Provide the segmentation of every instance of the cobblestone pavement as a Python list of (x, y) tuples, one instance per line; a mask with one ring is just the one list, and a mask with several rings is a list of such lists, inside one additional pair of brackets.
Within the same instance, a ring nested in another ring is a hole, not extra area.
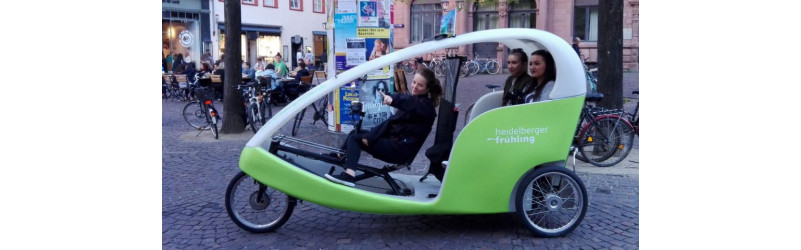
[[(240, 134), (221, 134), (219, 140), (215, 140), (209, 131), (198, 133), (187, 126), (180, 114), (185, 102), (162, 102), (162, 155), (162, 243), (164, 249), (202, 249), (213, 248), (236, 249), (374, 249), (396, 248), (409, 249), (450, 248), (517, 249), (546, 248), (555, 249), (636, 249), (639, 245), (639, 210), (638, 141), (627, 159), (620, 164), (606, 168), (600, 168), (576, 161), (576, 171), (587, 187), (589, 204), (586, 216), (578, 228), (566, 236), (559, 238), (534, 238), (513, 214), (467, 215), (421, 215), (417, 216), (375, 215), (331, 209), (307, 202), (300, 203), (286, 224), (273, 233), (252, 234), (237, 227), (228, 216), (224, 207), (224, 193), (229, 181), (238, 171), (239, 154), (252, 134), (249, 130)], [(457, 103), (461, 100), (473, 100), (487, 92), (484, 83), (502, 83), (507, 75), (477, 75), (460, 80)], [(304, 122), (300, 132), (307, 138), (329, 138), (328, 144), (336, 144), (337, 138), (321, 126)], [(411, 170), (402, 170), (403, 173), (424, 174), (428, 163), (421, 150)], [(638, 72), (629, 72), (624, 75), (624, 93), (638, 88)], [(425, 148), (431, 145), (434, 136), (430, 136)], [(363, 157), (364, 162), (376, 161), (370, 157)], [(288, 135), (290, 127), (285, 125), (283, 132)], [(215, 103), (221, 112), (222, 103)], [(464, 126), (461, 120), (456, 129)]]

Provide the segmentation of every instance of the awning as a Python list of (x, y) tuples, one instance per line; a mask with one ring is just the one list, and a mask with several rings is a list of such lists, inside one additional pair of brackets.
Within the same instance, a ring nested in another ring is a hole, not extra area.
[[(281, 28), (279, 25), (278, 27), (274, 26), (260, 26), (246, 25), (242, 25), (242, 31), (245, 32), (249, 31), (258, 32), (264, 34), (270, 34), (281, 35)], [(225, 25), (221, 23), (222, 24), (218, 24), (218, 28), (222, 31), (225, 30)]]
[(318, 35), (327, 36), (327, 32), (323, 31), (313, 31), (313, 35)]

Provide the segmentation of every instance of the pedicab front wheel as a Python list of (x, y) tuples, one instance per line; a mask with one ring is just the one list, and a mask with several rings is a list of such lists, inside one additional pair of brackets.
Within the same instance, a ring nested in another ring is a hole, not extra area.
[(581, 180), (572, 172), (563, 167), (550, 165), (539, 167), (524, 177), (523, 188), (519, 189), (516, 195), (516, 212), (528, 229), (532, 231), (534, 235), (541, 237), (558, 237), (563, 236), (575, 229), (583, 219), (587, 209), (588, 201), (586, 189)]
[(290, 217), (297, 202), (296, 198), (288, 195), (280, 191), (260, 183), (243, 172), (239, 172), (231, 181), (226, 191), (225, 204), (229, 217), (240, 227), (252, 233), (260, 233), (271, 232), (282, 226)]

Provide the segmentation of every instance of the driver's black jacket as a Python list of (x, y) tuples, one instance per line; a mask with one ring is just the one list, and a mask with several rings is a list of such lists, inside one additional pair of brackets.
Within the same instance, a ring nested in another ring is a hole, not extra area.
[(399, 151), (393, 153), (405, 156), (415, 155), (424, 142), (426, 138), (431, 131), (436, 115), (433, 100), (426, 95), (413, 96), (409, 95), (401, 95), (393, 94), (391, 106), (397, 108), (397, 112), (388, 119), (374, 128), (363, 136), (371, 145), (380, 138), (388, 138), (397, 143), (394, 149)]

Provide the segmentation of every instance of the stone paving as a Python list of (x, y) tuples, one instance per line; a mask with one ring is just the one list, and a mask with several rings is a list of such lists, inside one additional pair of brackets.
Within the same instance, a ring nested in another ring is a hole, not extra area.
[[(465, 215), (375, 215), (331, 209), (307, 202), (299, 203), (288, 222), (273, 233), (252, 234), (236, 226), (227, 215), (224, 206), (224, 194), (229, 181), (238, 171), (239, 154), (252, 133), (248, 130), (240, 134), (221, 134), (219, 140), (215, 140), (209, 131), (199, 133), (188, 126), (180, 115), (185, 102), (162, 101), (162, 153), (162, 243), (164, 249), (206, 249), (210, 248), (241, 249), (436, 249), (444, 248), (515, 249), (547, 248), (552, 249), (639, 249), (639, 146), (638, 139), (630, 155), (621, 164), (601, 169), (577, 160), (575, 169), (588, 190), (589, 204), (586, 216), (578, 228), (566, 236), (559, 238), (534, 238), (513, 214)], [(482, 84), (503, 82), (507, 75), (477, 75), (460, 80), (457, 103), (461, 100), (474, 100), (488, 91)], [(315, 125), (304, 122), (300, 132), (307, 138), (336, 138), (319, 124)], [(401, 170), (402, 173), (424, 174), (428, 163), (421, 150), (411, 170)], [(624, 93), (638, 88), (638, 72), (629, 72), (624, 75)], [(290, 128), (288, 124), (281, 131), (289, 135)], [(369, 157), (363, 157), (363, 162), (377, 161)], [(431, 145), (434, 136), (430, 136), (425, 148)], [(222, 103), (215, 103), (221, 112)], [(459, 122), (457, 130), (465, 125)]]

